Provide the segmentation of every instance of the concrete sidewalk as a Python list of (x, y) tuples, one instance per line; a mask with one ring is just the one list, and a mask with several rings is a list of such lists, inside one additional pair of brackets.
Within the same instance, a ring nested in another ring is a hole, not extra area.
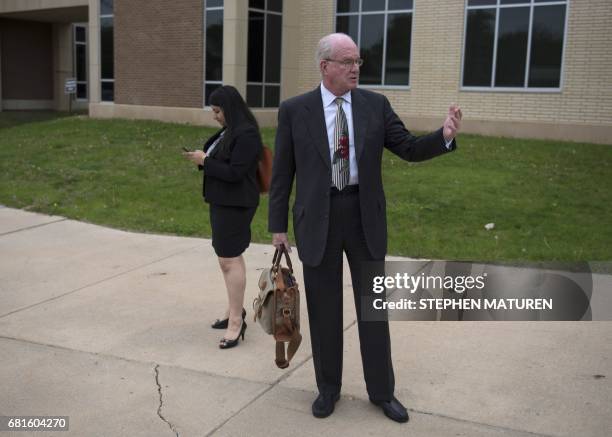
[[(221, 273), (209, 240), (131, 233), (0, 206), (0, 415), (69, 416), (70, 432), (50, 432), (43, 435), (74, 436), (315, 436), (328, 435), (445, 436), (610, 436), (612, 429), (612, 322), (391, 322), (397, 397), (410, 409), (410, 422), (402, 425), (390, 421), (368, 401), (363, 381), (352, 294), (347, 267), (344, 312), (345, 339), (343, 392), (334, 414), (326, 419), (315, 419), (309, 411), (316, 392), (305, 310), (302, 321), (304, 341), (289, 370), (278, 370), (273, 363), (273, 341), (252, 321), (251, 303), (256, 294), (259, 272), (270, 263), (271, 246), (252, 244), (245, 254), (248, 271), (246, 303), (249, 324), (245, 342), (227, 351), (216, 347), (223, 332), (208, 327), (223, 312), (226, 299)], [(26, 432), (0, 432), (0, 436), (40, 435)], [(294, 256), (298, 281), (302, 283), (301, 265)]]

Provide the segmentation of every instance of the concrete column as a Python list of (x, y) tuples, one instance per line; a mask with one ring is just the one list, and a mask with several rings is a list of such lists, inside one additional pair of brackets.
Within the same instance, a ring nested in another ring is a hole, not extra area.
[(88, 86), (89, 104), (95, 104), (100, 103), (101, 97), (100, 72), (100, 13), (99, 0), (89, 0), (89, 5), (88, 9), (89, 13), (88, 40), (88, 72), (89, 82)]
[(282, 29), (281, 80), (281, 102), (299, 93), (298, 77), (299, 69), (299, 60), (298, 55), (300, 51), (300, 44), (302, 40), (300, 33), (300, 9), (302, 1), (284, 1), (283, 6)]
[(223, 83), (229, 85), (235, 86), (242, 96), (246, 98), (247, 59), (248, 37), (248, 2), (243, 0), (225, 0), (224, 4), (223, 49)]
[(53, 108), (58, 111), (69, 111), (69, 100), (73, 97), (64, 93), (65, 78), (74, 77), (73, 66), (72, 24), (58, 23), (53, 23), (53, 62), (54, 66), (53, 89), (54, 96), (53, 103)]

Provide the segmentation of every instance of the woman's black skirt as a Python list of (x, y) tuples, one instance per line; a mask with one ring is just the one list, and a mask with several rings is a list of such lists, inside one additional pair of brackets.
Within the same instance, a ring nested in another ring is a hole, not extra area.
[(248, 207), (228, 206), (213, 204), (209, 204), (212, 233), (212, 244), (218, 257), (229, 258), (236, 257), (242, 254), (249, 245), (251, 237), (250, 225), (256, 211), (256, 207)]

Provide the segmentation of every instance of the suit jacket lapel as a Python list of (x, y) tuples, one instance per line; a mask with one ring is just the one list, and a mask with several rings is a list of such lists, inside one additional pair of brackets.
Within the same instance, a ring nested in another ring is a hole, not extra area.
[(351, 92), (352, 111), (353, 115), (354, 139), (357, 161), (359, 161), (364, 149), (365, 137), (367, 131), (369, 120), (367, 109), (367, 101), (357, 89), (356, 89)]
[(318, 87), (310, 93), (306, 102), (305, 107), (309, 114), (305, 119), (306, 124), (314, 142), (314, 145), (320, 154), (327, 166), (331, 169), (331, 161), (329, 148), (329, 144), (320, 88)]

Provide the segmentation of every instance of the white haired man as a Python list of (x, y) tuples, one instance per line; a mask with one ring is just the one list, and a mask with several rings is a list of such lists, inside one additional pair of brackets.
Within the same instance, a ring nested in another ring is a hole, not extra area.
[(322, 79), (321, 84), (314, 90), (283, 102), (279, 109), (274, 161), (269, 203), (269, 230), (273, 235), (273, 246), (287, 246), (288, 204), (294, 179), (296, 179), (296, 195), (293, 207), (293, 221), (298, 251), (303, 266), (314, 366), (319, 394), (312, 406), (313, 416), (326, 417), (331, 414), (340, 395), (342, 376), (343, 332), (342, 315), (342, 278), (343, 252), (346, 253), (352, 278), (364, 375), (369, 397), (390, 418), (398, 422), (408, 422), (408, 411), (394, 396), (394, 382), (388, 321), (362, 321), (361, 298), (373, 292), (362, 281), (362, 269), (365, 262), (384, 261), (387, 248), (386, 208), (381, 173), (383, 146), (407, 161), (422, 161), (455, 150), (456, 144), (454, 138), (460, 126), (461, 112), (457, 105), (451, 105), (443, 127), (427, 135), (415, 138), (404, 126), (384, 95), (358, 88), (359, 68), (363, 63), (356, 45), (346, 34), (330, 34), (321, 39), (316, 53)]

